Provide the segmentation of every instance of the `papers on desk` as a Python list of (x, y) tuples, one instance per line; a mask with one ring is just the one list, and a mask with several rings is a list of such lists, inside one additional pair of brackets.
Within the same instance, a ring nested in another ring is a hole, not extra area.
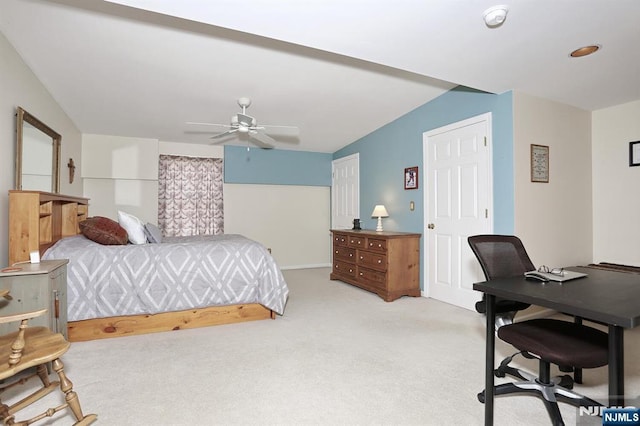
[(568, 281), (587, 276), (587, 274), (585, 273), (570, 271), (564, 271), (557, 273), (540, 272), (535, 270), (531, 271), (525, 272), (525, 277), (543, 282), (553, 281), (560, 282)]

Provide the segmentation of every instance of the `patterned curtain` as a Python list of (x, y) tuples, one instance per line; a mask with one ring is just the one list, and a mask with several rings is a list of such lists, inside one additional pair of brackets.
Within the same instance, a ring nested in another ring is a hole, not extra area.
[(215, 158), (198, 158), (182, 156), (160, 155), (159, 164), (158, 197), (158, 224), (164, 236), (216, 235), (224, 233), (223, 194), (223, 160)]

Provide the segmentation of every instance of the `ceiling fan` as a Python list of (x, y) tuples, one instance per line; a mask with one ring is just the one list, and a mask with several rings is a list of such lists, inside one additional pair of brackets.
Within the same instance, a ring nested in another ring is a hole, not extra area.
[(258, 125), (255, 118), (247, 115), (246, 110), (251, 104), (251, 100), (245, 96), (238, 99), (238, 105), (242, 108), (242, 112), (236, 114), (231, 117), (231, 121), (230, 125), (222, 124), (195, 122), (188, 122), (185, 124), (194, 125), (201, 125), (208, 126), (223, 127), (229, 129), (221, 133), (213, 136), (210, 138), (215, 140), (211, 143), (222, 143), (227, 136), (234, 135), (241, 137), (245, 134), (248, 138), (248, 141), (264, 149), (271, 149), (277, 141), (265, 133), (272, 129), (277, 129), (297, 132), (298, 128), (294, 126)]

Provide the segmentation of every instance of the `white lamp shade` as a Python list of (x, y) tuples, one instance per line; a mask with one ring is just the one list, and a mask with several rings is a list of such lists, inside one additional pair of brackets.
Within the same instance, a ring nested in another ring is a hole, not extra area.
[(387, 217), (389, 216), (387, 211), (384, 205), (376, 205), (374, 208), (374, 209), (371, 216), (374, 217)]
[(382, 221), (381, 217), (387, 217), (389, 216), (387, 211), (384, 205), (376, 205), (372, 213), (372, 217), (377, 217), (378, 219), (377, 224), (376, 231), (380, 232), (383, 231)]

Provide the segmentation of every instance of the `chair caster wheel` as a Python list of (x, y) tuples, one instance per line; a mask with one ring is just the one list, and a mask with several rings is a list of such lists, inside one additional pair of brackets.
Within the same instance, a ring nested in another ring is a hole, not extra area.
[(484, 404), (485, 402), (485, 392), (483, 391), (479, 393), (478, 392), (477, 397), (479, 401), (480, 402)]
[(504, 378), (506, 374), (505, 373), (505, 372), (499, 369), (495, 369), (497, 370), (494, 370), (494, 376), (500, 378)]
[(557, 384), (565, 389), (572, 390), (574, 386), (574, 381), (572, 377), (568, 375), (563, 375), (565, 376), (562, 376), (560, 382)]

